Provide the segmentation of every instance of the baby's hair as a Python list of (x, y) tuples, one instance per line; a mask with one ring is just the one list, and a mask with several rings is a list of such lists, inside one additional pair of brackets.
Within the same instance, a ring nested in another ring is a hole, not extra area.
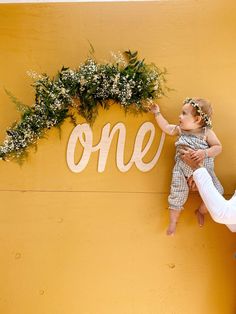
[(187, 98), (184, 102), (184, 104), (188, 103), (192, 105), (193, 109), (193, 115), (196, 116), (200, 116), (202, 119), (202, 125), (211, 128), (212, 126), (211, 120), (212, 112), (212, 108), (211, 103), (207, 100), (200, 98)]

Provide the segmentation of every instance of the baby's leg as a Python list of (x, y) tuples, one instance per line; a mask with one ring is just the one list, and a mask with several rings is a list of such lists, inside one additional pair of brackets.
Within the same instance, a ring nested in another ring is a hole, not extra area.
[(187, 181), (181, 168), (179, 164), (177, 163), (173, 169), (171, 186), (170, 193), (168, 200), (170, 212), (170, 222), (167, 231), (166, 230), (167, 235), (174, 235), (176, 228), (176, 227), (180, 213), (187, 199), (189, 190), (188, 186)]
[(168, 198), (169, 207), (170, 211), (170, 222), (167, 231), (167, 235), (174, 235), (176, 228), (177, 222), (181, 211), (187, 199), (189, 191), (188, 184), (183, 172), (178, 163), (174, 167), (172, 175), (172, 181), (171, 185), (170, 194)]
[(176, 230), (176, 226), (178, 221), (178, 219), (180, 215), (180, 210), (176, 210), (170, 209), (170, 220), (168, 228), (166, 234), (169, 235), (174, 235)]
[(200, 226), (202, 227), (204, 224), (205, 219), (205, 215), (208, 211), (207, 210), (206, 204), (205, 206), (204, 202), (202, 202), (199, 207), (200, 208), (196, 209), (195, 214), (196, 214), (199, 225)]

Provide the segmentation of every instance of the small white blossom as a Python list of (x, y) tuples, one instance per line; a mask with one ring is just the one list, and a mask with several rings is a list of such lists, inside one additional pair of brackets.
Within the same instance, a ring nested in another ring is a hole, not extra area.
[(26, 70), (26, 74), (30, 77), (35, 80), (38, 80), (43, 78), (43, 76), (32, 70), (28, 70), (27, 72)]
[(111, 50), (111, 55), (116, 63), (121, 64), (119, 65), (126, 66), (127, 64), (127, 62), (124, 57), (122, 53), (119, 51), (116, 53), (112, 51)]

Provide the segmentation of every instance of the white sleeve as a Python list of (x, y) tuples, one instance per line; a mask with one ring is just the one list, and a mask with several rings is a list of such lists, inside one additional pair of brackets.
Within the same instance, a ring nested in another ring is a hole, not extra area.
[(208, 172), (205, 168), (200, 168), (194, 171), (193, 176), (195, 182), (198, 188), (200, 195), (212, 217), (216, 222), (224, 224), (236, 224), (236, 206), (231, 202), (227, 200), (218, 192), (213, 183), (211, 177)]

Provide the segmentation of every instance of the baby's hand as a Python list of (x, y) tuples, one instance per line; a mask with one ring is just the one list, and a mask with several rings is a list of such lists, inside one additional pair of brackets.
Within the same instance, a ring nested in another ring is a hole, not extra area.
[(154, 114), (155, 114), (160, 111), (159, 105), (152, 102), (151, 101), (149, 108), (150, 111)]
[(206, 156), (205, 151), (201, 149), (199, 149), (199, 150), (191, 152), (190, 156), (191, 156), (192, 159), (200, 163), (203, 162)]

